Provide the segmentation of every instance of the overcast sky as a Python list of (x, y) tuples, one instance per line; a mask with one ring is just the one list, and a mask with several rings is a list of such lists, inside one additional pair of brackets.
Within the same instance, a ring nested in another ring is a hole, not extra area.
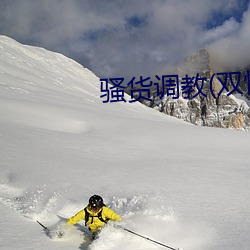
[(169, 69), (176, 66), (184, 58), (201, 48), (211, 47), (218, 60), (226, 64), (244, 65), (250, 63), (250, 13), (249, 0), (0, 0), (0, 33), (11, 37), (22, 43), (39, 46), (62, 53), (76, 60), (94, 72), (100, 77), (131, 77), (148, 76), (158, 74), (166, 74)]

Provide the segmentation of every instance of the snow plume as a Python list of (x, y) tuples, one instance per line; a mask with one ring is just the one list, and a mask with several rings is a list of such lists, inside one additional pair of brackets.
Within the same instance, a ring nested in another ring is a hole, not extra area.
[(61, 205), (60, 200), (61, 194), (53, 191), (51, 193), (45, 185), (40, 187), (31, 188), (33, 189), (23, 191), (19, 188), (3, 183), (0, 186), (0, 198), (1, 202), (12, 209), (16, 210), (22, 215), (27, 218), (35, 221), (36, 219), (45, 220), (51, 219), (49, 216), (54, 213), (56, 213)]
[[(107, 197), (108, 202), (107, 206), (118, 212), (123, 218), (122, 227), (123, 227), (146, 237), (150, 237), (154, 240), (167, 243), (173, 246), (182, 245), (186, 250), (197, 249), (205, 246), (214, 236), (213, 230), (200, 222), (187, 221), (181, 219), (181, 215), (176, 214), (172, 208), (166, 206), (165, 197), (161, 194), (157, 195), (143, 195), (123, 198)], [(19, 189), (13, 187), (9, 184), (0, 184), (0, 201), (7, 206), (29, 219), (34, 220), (45, 221), (50, 231), (47, 232), (50, 238), (57, 240), (59, 231), (63, 228), (66, 220), (77, 211), (83, 208), (83, 204), (78, 202), (73, 202), (69, 200), (65, 200), (64, 194), (50, 192), (50, 188), (45, 186), (39, 187), (23, 192)], [(78, 228), (68, 228), (62, 240), (80, 244), (80, 249), (90, 249), (95, 250), (100, 249), (117, 249), (118, 247), (124, 249), (157, 249), (157, 244), (153, 243), (135, 235), (125, 231), (121, 228), (116, 228), (114, 223), (110, 223), (102, 230), (97, 241), (90, 245), (91, 242), (88, 237), (89, 233), (83, 222), (80, 223)], [(57, 217), (56, 214), (64, 215)], [(126, 241), (126, 246), (123, 245)]]

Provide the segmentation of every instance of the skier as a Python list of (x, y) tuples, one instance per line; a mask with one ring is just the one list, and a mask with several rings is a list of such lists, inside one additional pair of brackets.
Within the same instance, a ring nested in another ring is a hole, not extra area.
[(89, 198), (89, 203), (86, 207), (70, 218), (67, 222), (67, 224), (71, 225), (75, 224), (81, 220), (85, 220), (85, 224), (89, 229), (92, 233), (92, 238), (94, 239), (97, 235), (101, 228), (105, 226), (106, 223), (110, 220), (119, 222), (121, 221), (121, 217), (112, 210), (110, 208), (106, 207), (101, 196), (97, 195), (94, 195)]

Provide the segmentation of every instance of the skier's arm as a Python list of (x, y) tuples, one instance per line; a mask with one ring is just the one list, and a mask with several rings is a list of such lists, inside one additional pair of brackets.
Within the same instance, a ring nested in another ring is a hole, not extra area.
[(86, 211), (82, 210), (80, 211), (69, 219), (67, 222), (67, 224), (73, 225), (80, 221), (80, 220), (84, 220), (85, 216), (85, 212)]
[(105, 208), (105, 216), (106, 218), (111, 220), (114, 221), (120, 222), (122, 219), (120, 216), (120, 215), (117, 214), (112, 210), (106, 207)]

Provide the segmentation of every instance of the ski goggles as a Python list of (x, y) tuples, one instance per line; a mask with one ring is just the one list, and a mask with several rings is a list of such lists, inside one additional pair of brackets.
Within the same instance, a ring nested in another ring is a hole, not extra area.
[(91, 205), (93, 206), (90, 205), (89, 207), (91, 211), (96, 212), (100, 210), (102, 208), (96, 207), (98, 206), (95, 206)]

